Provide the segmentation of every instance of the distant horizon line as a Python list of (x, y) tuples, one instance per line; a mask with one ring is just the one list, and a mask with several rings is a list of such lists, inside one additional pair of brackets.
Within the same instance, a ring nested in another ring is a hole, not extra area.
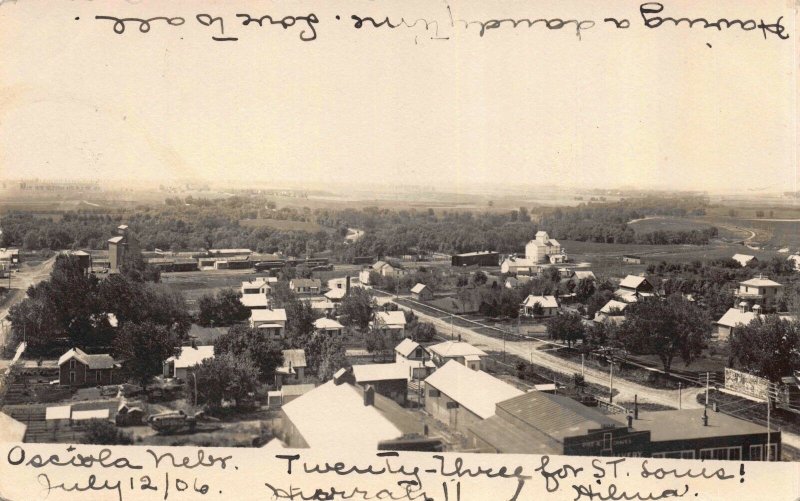
[[(181, 184), (205, 184), (218, 189), (281, 189), (327, 191), (334, 192), (343, 189), (359, 189), (387, 191), (386, 183), (375, 181), (357, 181), (353, 182), (335, 181), (302, 181), (280, 179), (266, 180), (249, 180), (172, 177), (163, 179), (119, 178), (104, 179), (85, 176), (57, 177), (10, 177), (0, 176), (0, 182), (88, 183), (112, 187), (122, 184), (135, 185), (130, 187), (149, 188), (168, 187)], [(502, 181), (488, 182), (460, 183), (450, 189), (442, 189), (441, 184), (411, 183), (396, 183), (393, 187), (403, 192), (412, 189), (421, 189), (425, 191), (457, 194), (467, 189), (466, 193), (473, 193), (477, 190), (486, 192), (486, 188), (505, 189), (510, 195), (532, 188), (546, 188), (592, 190), (628, 192), (634, 191), (651, 192), (667, 192), (702, 195), (723, 194), (744, 194), (781, 195), (794, 192), (790, 187), (782, 189), (772, 186), (766, 186), (762, 188), (740, 187), (713, 190), (672, 187), (663, 184), (647, 183), (636, 185), (625, 183), (594, 186), (578, 183), (539, 183), (531, 182), (519, 183), (512, 186)]]

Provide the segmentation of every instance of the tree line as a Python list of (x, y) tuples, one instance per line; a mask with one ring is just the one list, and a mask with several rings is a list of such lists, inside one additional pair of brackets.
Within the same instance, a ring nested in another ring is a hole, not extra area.
[[(26, 250), (88, 248), (105, 249), (107, 236), (121, 223), (128, 224), (145, 250), (197, 251), (210, 248), (249, 248), (262, 253), (280, 253), (296, 256), (326, 251), (339, 260), (349, 262), (360, 256), (378, 257), (430, 252), (457, 253), (479, 250), (492, 250), (505, 253), (519, 252), (538, 230), (545, 229), (552, 238), (607, 243), (644, 244), (706, 244), (718, 234), (714, 227), (701, 230), (635, 232), (627, 222), (650, 215), (687, 216), (704, 214), (708, 202), (700, 197), (669, 198), (653, 197), (632, 198), (614, 202), (591, 202), (569, 207), (528, 209), (523, 207), (516, 210), (475, 212), (446, 210), (394, 210), (371, 207), (352, 209), (275, 208), (274, 202), (262, 197), (235, 196), (223, 199), (186, 198), (182, 200), (173, 198), (162, 204), (138, 206), (134, 209), (102, 209), (67, 211), (48, 217), (25, 212), (9, 213), (0, 218), (0, 246), (18, 246)], [(251, 227), (240, 221), (255, 218), (315, 222), (325, 228), (319, 231), (280, 230), (266, 226)], [(353, 244), (344, 243), (347, 227), (365, 230), (365, 235)]]

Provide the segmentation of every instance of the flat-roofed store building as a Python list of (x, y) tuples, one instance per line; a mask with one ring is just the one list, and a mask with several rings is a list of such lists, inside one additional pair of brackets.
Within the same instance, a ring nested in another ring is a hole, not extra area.
[[(474, 447), (483, 452), (502, 453), (680, 458), (688, 459), (761, 460), (764, 456), (768, 441), (766, 428), (722, 413), (708, 411), (708, 420), (704, 421), (704, 409), (695, 409), (638, 413), (638, 419), (618, 414), (608, 415), (563, 396), (533, 391), (520, 396), (496, 403), (495, 415), (470, 427), (468, 435)], [(781, 432), (773, 431), (769, 440), (774, 459), (780, 452)]]
[[(704, 409), (678, 410), (640, 413), (638, 419), (632, 421), (631, 431), (646, 431), (650, 433), (650, 441), (645, 455), (650, 457), (747, 461), (766, 461), (767, 445), (769, 442), (770, 460), (777, 460), (781, 453), (781, 431), (772, 431), (768, 436), (766, 427), (719, 412), (708, 411), (707, 426), (703, 423)], [(613, 415), (611, 418), (623, 423), (625, 416)]]

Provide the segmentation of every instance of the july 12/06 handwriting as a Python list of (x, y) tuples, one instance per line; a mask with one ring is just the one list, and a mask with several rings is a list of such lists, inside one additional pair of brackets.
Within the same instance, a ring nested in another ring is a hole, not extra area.
[[(633, 20), (623, 17), (605, 17), (601, 20), (525, 17), (476, 20), (464, 20), (455, 17), (447, 2), (440, 19), (419, 18), (410, 20), (403, 17), (351, 15), (335, 15), (324, 21), (358, 30), (413, 30), (416, 42), (421, 34), (432, 40), (450, 40), (462, 33), (473, 33), (482, 39), (494, 31), (521, 29), (534, 29), (572, 33), (579, 40), (583, 40), (586, 33), (601, 26), (617, 30), (626, 30), (636, 23), (649, 30), (673, 28), (683, 28), (693, 30), (736, 31), (760, 33), (764, 39), (788, 40), (789, 36), (782, 15), (772, 22), (754, 18), (721, 17), (709, 19), (702, 17), (689, 18), (678, 14), (664, 15), (668, 10), (663, 3), (655, 2), (642, 3), (638, 8), (638, 16)], [(221, 42), (236, 42), (240, 37), (230, 32), (232, 27), (271, 28), (294, 32), (299, 41), (308, 42), (318, 40), (318, 26), (323, 21), (317, 14), (285, 15), (238, 13), (232, 18), (205, 13), (199, 13), (188, 19), (214, 31), (210, 39)], [(117, 17), (109, 15), (96, 15), (95, 20), (110, 21), (114, 34), (121, 35), (133, 30), (146, 34), (157, 27), (177, 28), (187, 24), (187, 18), (178, 16), (158, 16), (149, 18)]]

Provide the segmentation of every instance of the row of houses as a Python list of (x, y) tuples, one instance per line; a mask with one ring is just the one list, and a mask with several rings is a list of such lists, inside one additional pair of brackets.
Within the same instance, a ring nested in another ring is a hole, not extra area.
[[(733, 292), (735, 304), (725, 312), (721, 318), (714, 322), (712, 336), (716, 339), (722, 341), (730, 338), (736, 328), (749, 324), (752, 320), (768, 314), (778, 314), (781, 319), (794, 320), (793, 315), (778, 313), (778, 307), (783, 297), (783, 285), (759, 274), (759, 276), (740, 282)], [(626, 308), (633, 303), (658, 297), (659, 293), (651, 281), (643, 276), (628, 275), (620, 282), (620, 286), (614, 293), (614, 298), (604, 305), (595, 315), (594, 320), (600, 322), (613, 322), (618, 323), (623, 320)], [(691, 300), (691, 296), (686, 296)]]

